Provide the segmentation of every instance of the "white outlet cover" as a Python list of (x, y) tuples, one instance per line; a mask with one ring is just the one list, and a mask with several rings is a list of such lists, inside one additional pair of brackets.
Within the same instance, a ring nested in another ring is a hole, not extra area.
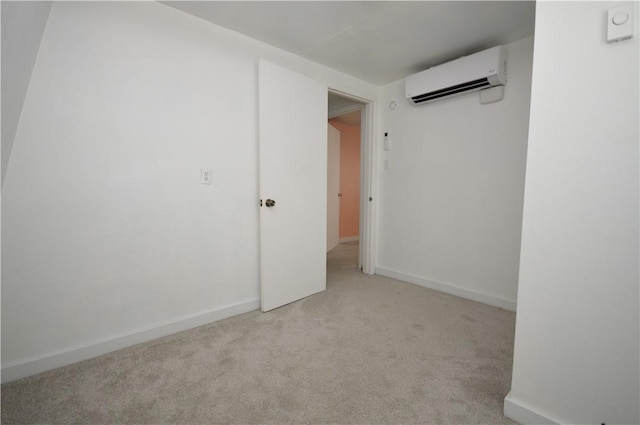
[(200, 180), (201, 184), (206, 185), (211, 185), (212, 175), (212, 169), (203, 169), (205, 168), (201, 169), (201, 176)]

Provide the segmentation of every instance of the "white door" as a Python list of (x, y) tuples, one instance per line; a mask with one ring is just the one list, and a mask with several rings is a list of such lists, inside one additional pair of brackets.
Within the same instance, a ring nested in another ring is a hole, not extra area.
[(336, 247), (339, 242), (339, 225), (340, 203), (339, 190), (340, 192), (340, 132), (334, 127), (328, 124), (328, 164), (327, 187), (327, 252)]
[(322, 83), (269, 62), (261, 60), (259, 64), (259, 166), (261, 207), (260, 212), (261, 282), (261, 311), (268, 311), (326, 289), (327, 153), (327, 115), (328, 87)]

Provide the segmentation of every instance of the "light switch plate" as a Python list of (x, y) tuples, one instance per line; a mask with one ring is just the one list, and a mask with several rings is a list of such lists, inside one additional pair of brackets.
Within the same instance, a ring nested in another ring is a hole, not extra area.
[(617, 7), (612, 8), (608, 10), (607, 19), (607, 43), (622, 41), (633, 37), (634, 25), (634, 5), (630, 2)]

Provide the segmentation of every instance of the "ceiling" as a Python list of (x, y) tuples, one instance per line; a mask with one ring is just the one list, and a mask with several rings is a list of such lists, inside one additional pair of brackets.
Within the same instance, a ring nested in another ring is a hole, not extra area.
[(360, 127), (361, 125), (361, 110), (351, 112), (341, 115), (337, 116), (331, 119), (330, 122), (336, 121), (345, 124), (353, 126)]
[(497, 45), (505, 44), (534, 34), (535, 2), (531, 1), (163, 1), (168, 5), (216, 24), (244, 34), (342, 72), (377, 85), (383, 85), (438, 64)]

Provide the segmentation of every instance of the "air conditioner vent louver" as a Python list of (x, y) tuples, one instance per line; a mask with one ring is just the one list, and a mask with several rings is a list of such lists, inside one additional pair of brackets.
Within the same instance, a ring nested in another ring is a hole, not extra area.
[(491, 87), (505, 85), (506, 81), (506, 49), (502, 45), (439, 65), (405, 78), (405, 95), (413, 104), (418, 105), (464, 93)]
[(459, 84), (454, 86), (438, 90), (423, 95), (415, 96), (411, 98), (414, 103), (418, 104), (444, 97), (450, 96), (456, 94), (479, 88), (492, 86), (487, 78), (483, 78), (466, 83)]

